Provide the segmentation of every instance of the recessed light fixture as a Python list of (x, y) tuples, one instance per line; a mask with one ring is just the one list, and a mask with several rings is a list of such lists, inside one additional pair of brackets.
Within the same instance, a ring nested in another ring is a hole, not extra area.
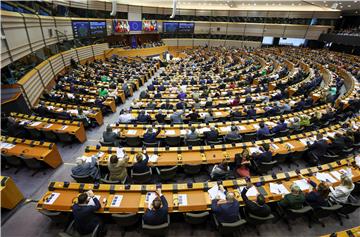
[(343, 6), (340, 6), (340, 8), (343, 8)]
[(348, 5), (349, 9), (351, 6), (352, 5)]

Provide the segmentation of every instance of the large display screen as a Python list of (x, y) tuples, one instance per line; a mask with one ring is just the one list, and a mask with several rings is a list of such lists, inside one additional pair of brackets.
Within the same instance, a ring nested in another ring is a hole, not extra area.
[(194, 31), (194, 23), (183, 23), (179, 22), (178, 25), (178, 33), (193, 33)]
[(73, 30), (74, 38), (80, 38), (89, 37), (89, 22), (87, 21), (72, 21), (72, 26)]
[(128, 33), (130, 30), (130, 26), (128, 21), (126, 20), (120, 20), (114, 19), (113, 22), (113, 27), (114, 33)]
[(164, 22), (163, 25), (163, 32), (166, 33), (173, 33), (177, 32), (179, 24), (178, 22)]
[(106, 26), (106, 22), (104, 21), (90, 21), (90, 35), (93, 36), (106, 36), (107, 32)]
[(143, 31), (150, 32), (158, 31), (157, 30), (157, 21), (155, 20), (143, 20), (143, 28), (142, 26)]
[(305, 39), (297, 38), (280, 38), (279, 42), (279, 46), (280, 45), (296, 46), (297, 47), (304, 44), (305, 43)]

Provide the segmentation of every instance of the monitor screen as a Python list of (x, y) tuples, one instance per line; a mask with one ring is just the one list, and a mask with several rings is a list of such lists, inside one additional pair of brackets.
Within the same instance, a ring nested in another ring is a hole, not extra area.
[(106, 22), (104, 21), (90, 21), (90, 35), (93, 36), (105, 36), (107, 35)]
[(163, 25), (163, 32), (166, 33), (173, 33), (177, 32), (179, 24), (178, 22), (164, 22)]
[(114, 33), (128, 33), (130, 30), (130, 26), (128, 21), (126, 20), (120, 20), (114, 19), (113, 22), (113, 29)]
[(279, 45), (298, 46), (297, 47), (304, 44), (305, 43), (305, 39), (297, 38), (280, 38), (279, 43)]
[(80, 38), (89, 37), (89, 22), (87, 21), (72, 21), (72, 26), (73, 30), (74, 38)]
[(143, 20), (143, 31), (149, 32), (153, 32), (157, 31), (157, 21), (155, 20)]
[(262, 44), (267, 45), (272, 45), (274, 40), (274, 37), (272, 37), (264, 36), (263, 39)]
[(178, 25), (178, 32), (181, 33), (193, 33), (194, 31), (194, 23), (183, 23), (179, 22)]
[(130, 31), (142, 31), (142, 22), (140, 21), (129, 21)]

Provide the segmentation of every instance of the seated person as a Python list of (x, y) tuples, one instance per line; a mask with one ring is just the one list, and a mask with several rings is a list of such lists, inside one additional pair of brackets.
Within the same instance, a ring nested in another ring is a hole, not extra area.
[(146, 132), (143, 136), (143, 141), (147, 143), (156, 143), (157, 141), (157, 137), (160, 132), (161, 132), (161, 128), (159, 126), (156, 132), (153, 131), (153, 128), (149, 127), (151, 128), (148, 128)]
[(73, 175), (78, 176), (89, 176), (93, 178), (95, 180), (99, 180), (100, 178), (100, 171), (98, 168), (97, 163), (97, 159), (94, 155), (92, 158), (91, 156), (91, 162), (87, 162), (84, 158), (80, 157), (76, 159), (76, 163), (77, 165), (71, 169)]
[(352, 191), (354, 190), (355, 186), (352, 180), (352, 174), (350, 166), (351, 166), (350, 162), (349, 161), (348, 166), (348, 168), (344, 171), (346, 172), (341, 175), (340, 185), (336, 186), (335, 188), (331, 186), (329, 187), (330, 191), (329, 198), (330, 196), (330, 201), (341, 204), (347, 203), (349, 197)]
[[(147, 165), (149, 158), (148, 154), (147, 153), (145, 148), (142, 153), (140, 151), (136, 156), (136, 162), (133, 166), (133, 169), (132, 169), (134, 173), (144, 173), (148, 171), (149, 171), (150, 168)], [(145, 156), (145, 159), (143, 159), (143, 156)]]
[(242, 111), (241, 113), (240, 109), (236, 109), (235, 111), (231, 111), (230, 114), (230, 115), (232, 118), (237, 117), (239, 118), (242, 117)]
[(145, 111), (140, 111), (140, 112), (137, 118), (137, 121), (141, 123), (149, 123), (151, 122), (151, 118), (150, 115), (145, 113)]
[[(322, 182), (318, 185), (310, 179), (308, 177), (307, 181), (313, 188), (314, 189), (305, 196), (306, 203), (308, 203), (311, 207), (315, 209), (321, 207), (326, 207), (329, 205), (328, 201), (329, 191), (330, 193), (329, 185), (330, 187), (329, 183), (323, 182)], [(305, 178), (303, 177), (302, 177), (303, 179)]]
[(204, 133), (205, 137), (207, 141), (218, 141), (219, 136), (219, 132), (217, 131), (215, 127), (212, 127), (211, 126), (210, 131)]
[(82, 108), (79, 108), (78, 111), (78, 115), (77, 113), (76, 118), (82, 121), (84, 125), (85, 128), (87, 128), (91, 126), (92, 125), (91, 121), (83, 112)]
[(49, 112), (50, 112), (45, 105), (46, 104), (42, 101), (40, 101), (38, 107), (37, 106), (34, 110), (34, 112), (37, 114), (42, 117), (46, 117), (46, 114), (47, 116)]
[(242, 136), (241, 136), (239, 131), (237, 127), (233, 125), (232, 127), (231, 125), (231, 129), (225, 137), (227, 139), (242, 139)]
[[(102, 229), (102, 224), (101, 219), (97, 216), (95, 212), (101, 208), (101, 205), (99, 201), (91, 190), (82, 193), (78, 196), (77, 201), (72, 207), (72, 213), (74, 220), (74, 225), (75, 229), (79, 234), (83, 235), (87, 235), (93, 232), (97, 225), (99, 225), (99, 231), (101, 234), (103, 227)], [(95, 206), (91, 205), (88, 205), (90, 199), (92, 199)]]
[(108, 94), (108, 90), (103, 87), (102, 86), (99, 90), (99, 93), (98, 93), (100, 97), (106, 97)]
[(190, 122), (198, 122), (198, 120), (200, 117), (199, 113), (197, 112), (195, 108), (193, 108), (191, 114), (190, 112), (187, 116), (186, 114), (186, 118), (189, 118), (190, 120)]
[(183, 101), (181, 101), (176, 104), (176, 109), (181, 110), (185, 109), (185, 105)]
[(156, 105), (152, 99), (148, 104), (147, 103), (146, 109), (152, 110), (156, 109)]
[(293, 209), (297, 210), (302, 208), (304, 204), (305, 200), (305, 196), (298, 185), (294, 184), (292, 184), (291, 187), (291, 191), (290, 193), (285, 195), (282, 200), (279, 201), (279, 206), (286, 209)]
[(272, 151), (271, 153), (269, 144), (263, 144), (261, 148), (260, 146), (260, 151), (261, 149), (262, 153), (256, 152), (258, 153), (252, 154), (252, 156), (254, 161), (258, 164), (262, 162), (271, 162), (272, 160)]
[(158, 112), (155, 116), (155, 118), (158, 123), (162, 124), (166, 123), (165, 117), (166, 119), (167, 115), (162, 113), (162, 110), (158, 110)]
[(121, 182), (125, 180), (127, 176), (127, 165), (129, 160), (129, 156), (127, 155), (126, 155), (121, 159), (119, 159), (116, 155), (112, 155), (108, 161), (109, 177), (108, 179), (112, 181), (121, 181)]
[(267, 125), (262, 121), (259, 124), (259, 128), (256, 133), (257, 133), (257, 137), (258, 139), (262, 139), (266, 137), (263, 135), (269, 135), (270, 133), (270, 131)]
[(210, 176), (212, 180), (222, 180), (227, 178), (229, 174), (230, 169), (226, 161), (224, 159), (220, 164), (214, 165), (213, 169), (211, 171)]
[(111, 142), (115, 143), (119, 138), (118, 134), (116, 134), (116, 133), (112, 131), (112, 127), (109, 124), (106, 128), (106, 131), (103, 132), (103, 138), (104, 142)]
[(211, 109), (209, 109), (208, 112), (204, 112), (203, 114), (205, 115), (203, 115), (204, 123), (206, 123), (213, 122), (214, 120), (213, 114)]
[(129, 112), (131, 111), (125, 110), (121, 110), (120, 113), (118, 122), (121, 123), (131, 123), (134, 119), (133, 115)]
[(226, 200), (220, 200), (216, 199), (212, 200), (211, 209), (212, 211), (215, 215), (217, 219), (220, 223), (233, 223), (239, 220), (239, 203), (235, 198), (235, 196), (233, 192), (228, 192), (224, 189), (223, 185), (219, 185), (219, 189), (224, 192), (226, 196)]
[(183, 123), (182, 114), (183, 116), (184, 111), (182, 110), (177, 110), (177, 111), (173, 113), (170, 117), (171, 123), (175, 123), (173, 124), (177, 123), (175, 124)]
[(167, 109), (168, 110), (173, 109), (173, 106), (167, 98), (166, 102), (161, 105), (160, 109)]
[(256, 115), (256, 111), (254, 106), (253, 105), (249, 106), (246, 110), (245, 108), (244, 111), (246, 114), (247, 119), (255, 119)]
[(266, 217), (270, 215), (271, 214), (271, 210), (269, 206), (265, 203), (265, 198), (262, 194), (258, 194), (256, 198), (256, 202), (249, 200), (246, 194), (248, 190), (252, 187), (252, 182), (251, 184), (248, 180), (247, 182), (247, 186), (241, 191), (241, 196), (245, 204), (245, 209), (247, 213), (257, 216), (262, 217)]
[(150, 225), (160, 225), (166, 223), (168, 219), (167, 220), (168, 212), (168, 205), (167, 201), (165, 197), (161, 192), (161, 189), (157, 189), (156, 193), (157, 197), (153, 200), (151, 207), (151, 209), (147, 209), (144, 214), (143, 216), (143, 220), (145, 224)]
[(197, 132), (195, 127), (191, 126), (190, 130), (185, 136), (185, 140), (194, 140), (199, 138), (199, 134)]
[(247, 149), (243, 149), (242, 153), (240, 154), (235, 154), (235, 171), (238, 176), (243, 177), (250, 177), (250, 171), (249, 167), (250, 163), (250, 157), (249, 152)]
[(280, 120), (276, 126), (272, 128), (272, 133), (276, 133), (275, 134), (281, 131), (283, 131), (287, 129), (287, 123), (286, 123), (284, 118), (282, 117), (281, 116)]
[(327, 142), (328, 141), (324, 139), (322, 134), (320, 133), (319, 132), (316, 136), (316, 140), (313, 144), (307, 143), (308, 148), (306, 152), (309, 160), (307, 161), (311, 164), (313, 164), (315, 165), (319, 163), (322, 156), (324, 156), (327, 152), (329, 146)]

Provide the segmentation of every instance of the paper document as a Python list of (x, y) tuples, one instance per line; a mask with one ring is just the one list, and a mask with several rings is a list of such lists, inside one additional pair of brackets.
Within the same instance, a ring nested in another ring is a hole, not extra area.
[(316, 173), (316, 178), (321, 181), (334, 183), (337, 182), (335, 178), (334, 178), (329, 174), (324, 172), (322, 173)]
[(5, 142), (1, 142), (1, 149), (10, 149), (14, 147), (16, 146), (13, 144), (7, 143)]
[(149, 161), (152, 162), (157, 162), (158, 158), (158, 155), (154, 154), (153, 153), (150, 157), (149, 155)]
[(270, 146), (275, 150), (279, 149), (279, 147), (275, 144), (271, 143)]
[(308, 140), (309, 141), (311, 145), (313, 143), (307, 139), (299, 139), (301, 143), (304, 143), (302, 144), (307, 145)]
[(123, 158), (125, 154), (124, 155), (123, 148), (116, 148), (116, 154), (118, 158)]
[(300, 179), (302, 180), (297, 180), (293, 182), (298, 185), (302, 191), (307, 190), (311, 188), (311, 185), (308, 184), (306, 179)]
[[(252, 186), (251, 188), (247, 190), (246, 195), (248, 197), (257, 196), (259, 194), (258, 191), (255, 186)], [(245, 186), (241, 186), (243, 187), (239, 187), (239, 191), (241, 194), (242, 190), (246, 187)]]
[(283, 184), (270, 183), (269, 186), (270, 184), (270, 192), (276, 194), (285, 194), (283, 195), (290, 193)]
[(24, 120), (20, 122), (19, 125), (24, 125), (29, 122), (28, 120)]
[(111, 205), (109, 206), (114, 207), (120, 207), (121, 202), (123, 198), (123, 195), (114, 195), (113, 200), (112, 198)]
[(188, 202), (187, 201), (187, 194), (178, 194), (178, 202), (179, 206), (187, 206)]
[(78, 110), (68, 110), (68, 112), (72, 114), (76, 114), (77, 115), (78, 114)]
[(148, 208), (151, 209), (151, 206), (153, 201), (157, 196), (158, 195), (154, 192), (149, 192), (146, 194), (146, 198), (145, 201), (148, 205)]
[(62, 108), (59, 108), (55, 111), (60, 112), (61, 112), (65, 109)]
[(180, 130), (180, 134), (182, 135), (186, 135), (188, 133), (187, 130)]
[(135, 135), (137, 132), (137, 130), (128, 130), (127, 133), (129, 135)]
[(259, 153), (263, 153), (262, 152), (260, 149), (260, 147), (256, 147), (258, 146), (254, 147), (250, 147), (248, 148), (249, 150), (250, 155), (251, 154), (259, 152)]
[(226, 198), (225, 193), (220, 190), (219, 189), (218, 185), (214, 185), (211, 189), (208, 190), (209, 196), (211, 200), (213, 200), (217, 198), (218, 195), (220, 199), (225, 200)]
[(49, 128), (54, 125), (52, 124), (48, 124), (43, 127), (45, 128)]
[(228, 127), (221, 127), (220, 130), (224, 132), (230, 132), (231, 130), (231, 126), (226, 126)]
[(238, 126), (239, 130), (246, 130), (246, 127), (244, 126)]
[(39, 125), (43, 122), (34, 122), (30, 125), (34, 127)]
[(213, 113), (217, 116), (221, 116), (222, 114), (222, 112), (215, 112)]
[(291, 143), (285, 143), (286, 145), (287, 146), (291, 149), (295, 148), (294, 147)]
[(260, 128), (258, 124), (254, 124), (252, 125), (255, 129), (259, 129)]
[(340, 173), (337, 171), (332, 171), (330, 172), (332, 176), (334, 176), (337, 180), (341, 180), (341, 173)]
[(60, 195), (60, 193), (54, 193), (56, 192), (52, 193), (51, 192), (50, 196), (49, 196), (45, 199), (44, 204), (51, 205), (53, 204)]
[[(90, 199), (87, 205), (90, 206), (96, 206), (93, 200), (93, 198), (90, 198)], [(101, 196), (99, 195), (95, 195), (95, 198), (100, 201)]]
[(175, 135), (176, 134), (175, 130), (166, 130), (165, 133), (165, 135)]
[(62, 126), (60, 130), (65, 130), (69, 127), (67, 125), (63, 125), (65, 126)]

